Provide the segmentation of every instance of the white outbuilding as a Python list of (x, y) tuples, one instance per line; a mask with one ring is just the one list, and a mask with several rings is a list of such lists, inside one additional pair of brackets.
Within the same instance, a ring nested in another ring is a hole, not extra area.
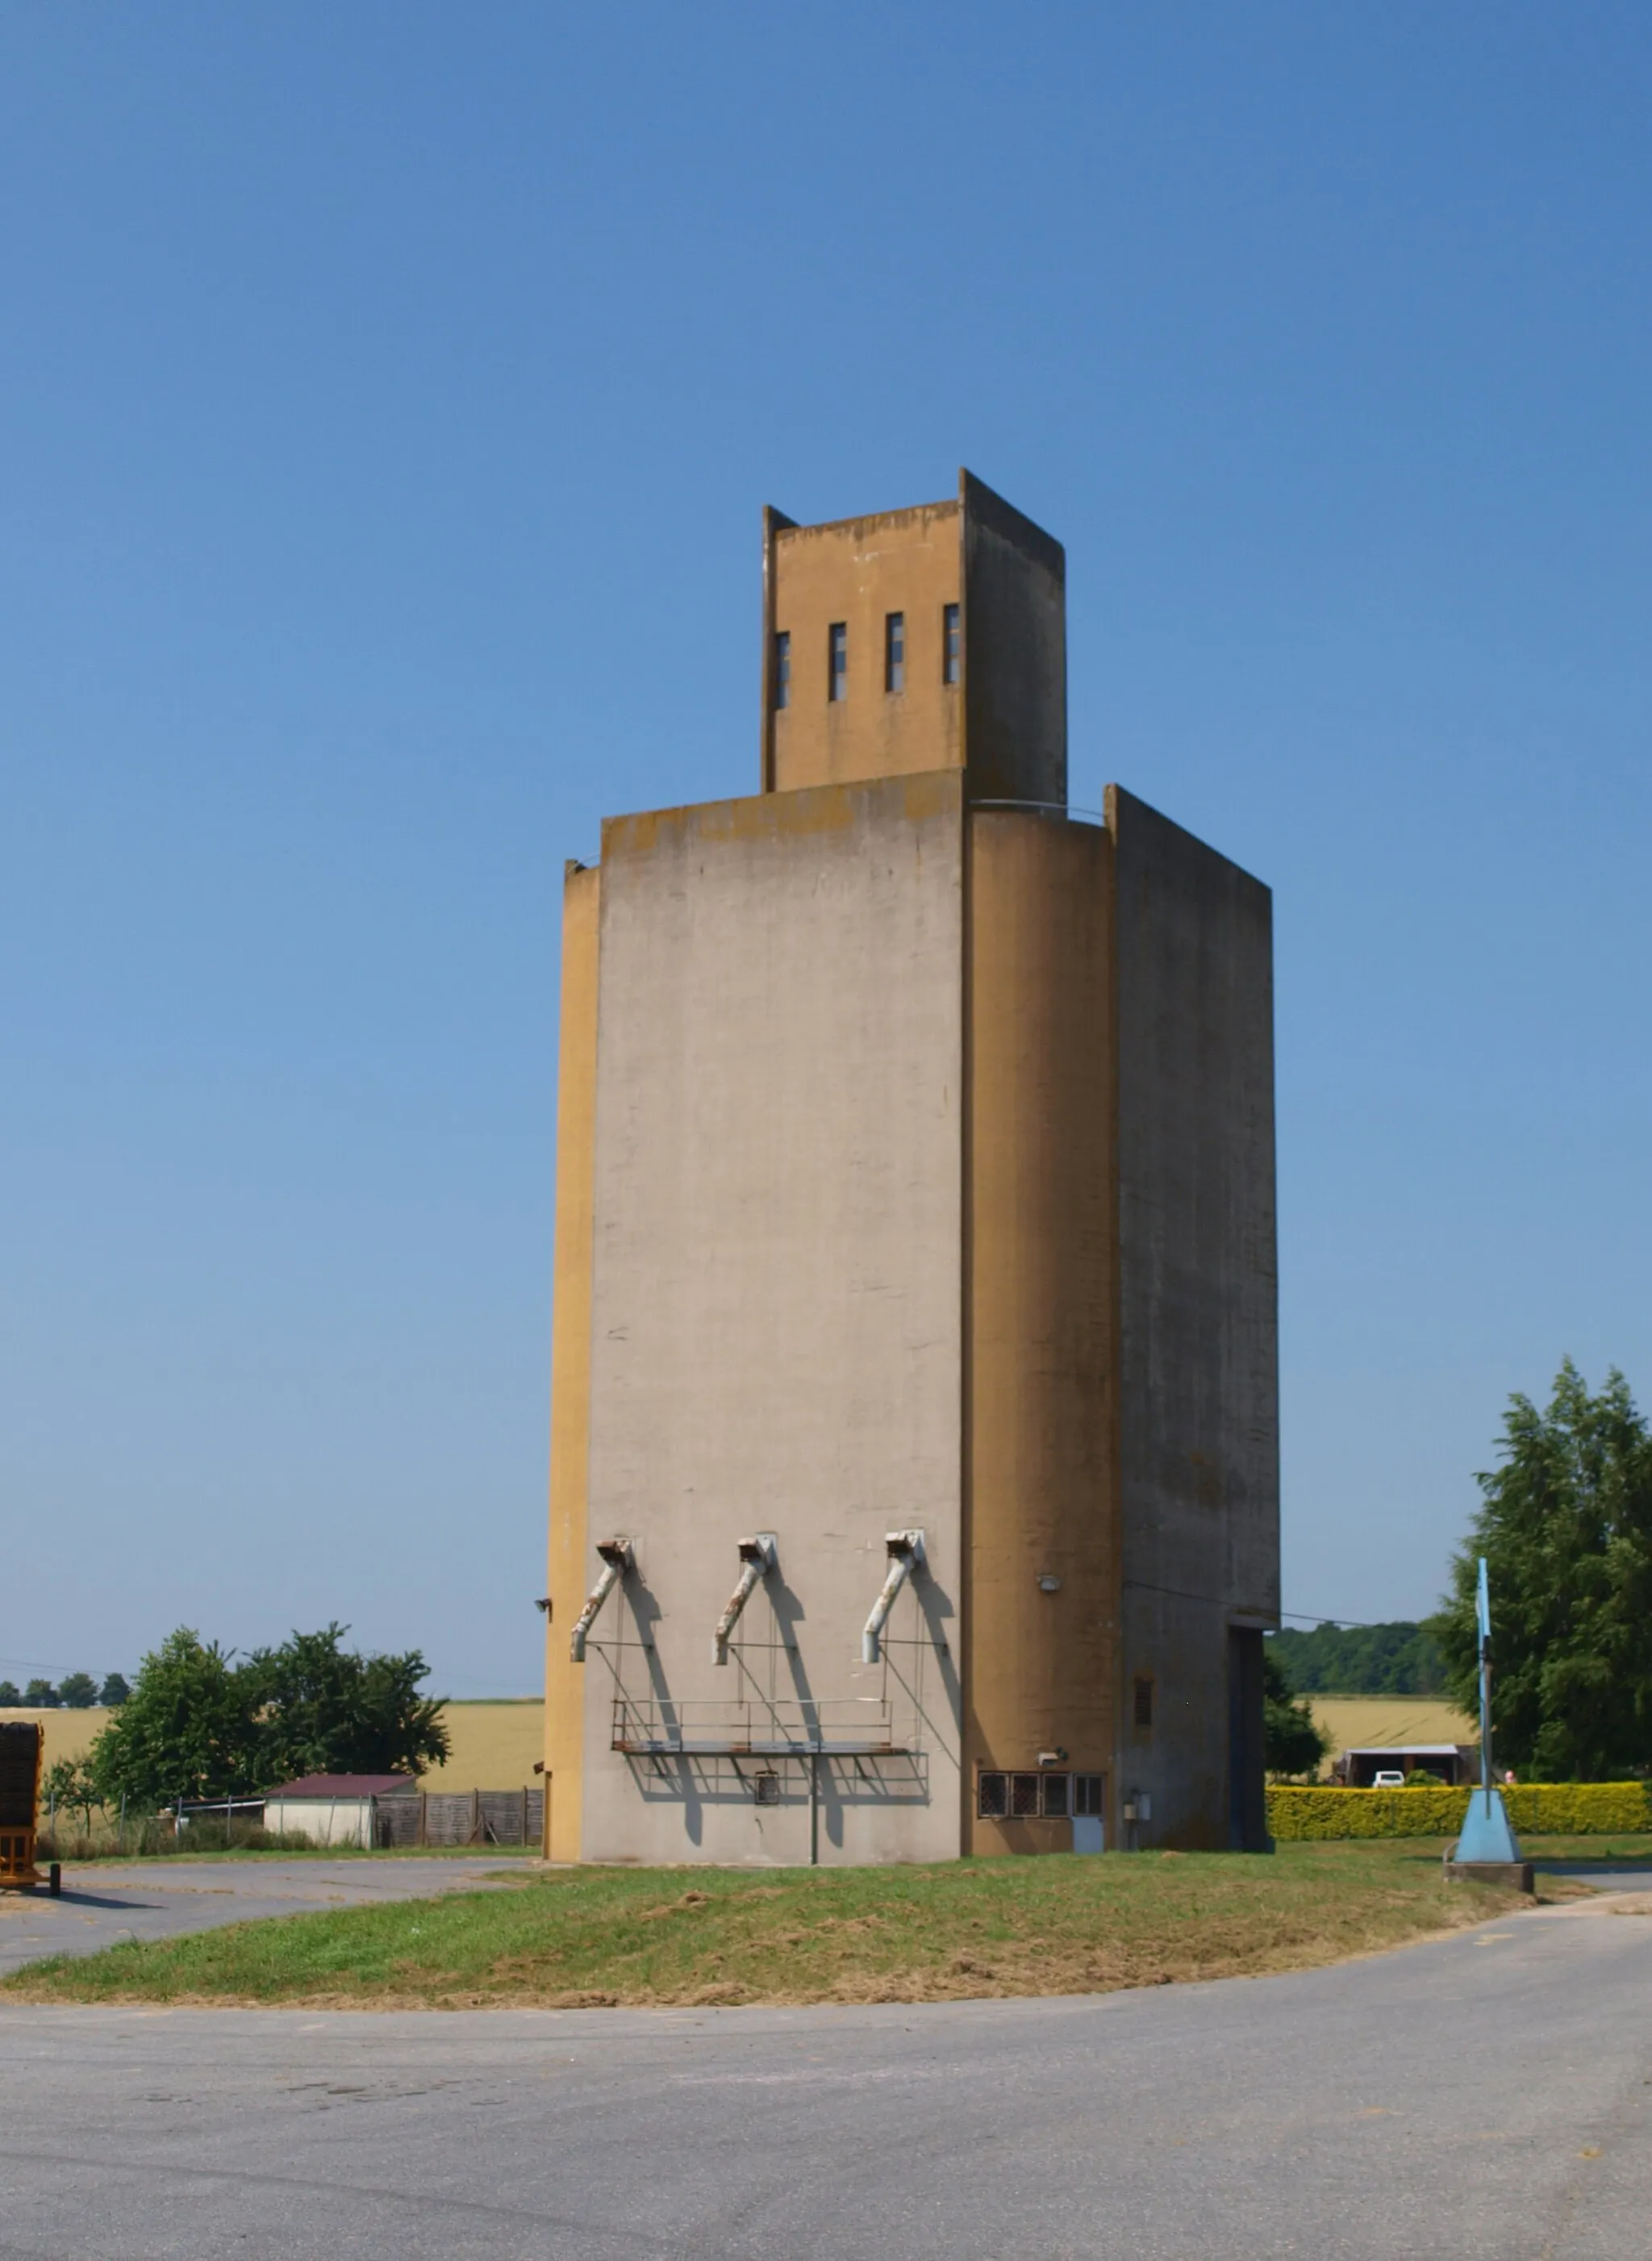
[(416, 1780), (399, 1775), (319, 1775), (307, 1776), (266, 1792), (263, 1823), (266, 1831), (304, 1834), (314, 1843), (369, 1849), (386, 1840), (386, 1831), (378, 1824), (379, 1802), (416, 1795)]

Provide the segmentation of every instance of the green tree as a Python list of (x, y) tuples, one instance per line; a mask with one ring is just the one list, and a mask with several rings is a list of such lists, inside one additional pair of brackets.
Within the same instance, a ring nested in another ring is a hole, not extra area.
[(1267, 1769), (1278, 1774), (1298, 1775), (1315, 1773), (1329, 1749), (1329, 1741), (1314, 1720), (1308, 1700), (1296, 1698), (1282, 1663), (1269, 1643), (1264, 1647), (1263, 1672), (1264, 1709), (1264, 1753)]
[(0, 1680), (0, 1706), (18, 1707), (22, 1705), (23, 1698), (16, 1684), (9, 1680)]
[(57, 1708), (60, 1702), (58, 1692), (49, 1682), (37, 1677), (28, 1683), (25, 1691), (24, 1701), (26, 1705), (37, 1708)]
[(62, 1705), (71, 1708), (90, 1708), (97, 1702), (97, 1685), (90, 1675), (77, 1672), (67, 1675), (58, 1688), (59, 1701)]
[(79, 1813), (83, 1829), (90, 1831), (91, 1813), (102, 1806), (104, 1798), (97, 1779), (87, 1760), (77, 1758), (60, 1760), (46, 1771), (41, 1783), (40, 1800), (42, 1808), (58, 1815), (65, 1812)]
[(1484, 1496), (1465, 1547), (1453, 1559), (1451, 1591), (1433, 1625), (1446, 1659), (1450, 1692), (1465, 1710), (1478, 1712), (1476, 1558), (1487, 1559), (1491, 1599), (1495, 1757), (1538, 1780), (1591, 1780), (1645, 1773), (1652, 1762), (1652, 1439), (1621, 1375), (1613, 1368), (1595, 1396), (1569, 1360), (1563, 1361), (1546, 1411), (1516, 1394), (1504, 1418), (1503, 1465), (1476, 1478)]
[(102, 1686), (98, 1699), (102, 1705), (116, 1709), (126, 1702), (131, 1692), (129, 1684), (122, 1675), (117, 1672), (108, 1675)]
[(264, 1787), (311, 1773), (417, 1773), (448, 1756), (450, 1739), (441, 1720), (442, 1701), (419, 1694), (428, 1670), (420, 1651), (366, 1656), (341, 1648), (348, 1628), (334, 1622), (320, 1632), (294, 1634), (278, 1648), (255, 1653), (245, 1669), (257, 1693)]
[(105, 1801), (114, 1805), (124, 1795), (137, 1810), (157, 1808), (179, 1796), (193, 1799), (245, 1796), (261, 1787), (256, 1690), (245, 1669), (237, 1669), (217, 1644), (203, 1643), (194, 1630), (179, 1627), (155, 1651), (145, 1655), (128, 1700), (96, 1738), (88, 1760)]

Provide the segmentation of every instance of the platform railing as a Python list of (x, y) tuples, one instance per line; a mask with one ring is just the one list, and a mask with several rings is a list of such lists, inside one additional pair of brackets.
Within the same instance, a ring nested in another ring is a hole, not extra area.
[(910, 1746), (896, 1742), (889, 1705), (880, 1698), (802, 1699), (749, 1696), (678, 1702), (619, 1695), (614, 1699), (611, 1748), (633, 1756), (856, 1756), (906, 1755)]

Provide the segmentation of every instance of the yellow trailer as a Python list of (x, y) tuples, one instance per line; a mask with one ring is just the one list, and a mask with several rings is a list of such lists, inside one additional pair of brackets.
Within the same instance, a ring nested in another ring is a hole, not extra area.
[(61, 1890), (61, 1869), (56, 1862), (50, 1863), (47, 1877), (42, 1877), (35, 1866), (39, 1797), (44, 1731), (36, 1722), (4, 1722), (0, 1724), (0, 1889), (31, 1890), (46, 1884), (54, 1894)]

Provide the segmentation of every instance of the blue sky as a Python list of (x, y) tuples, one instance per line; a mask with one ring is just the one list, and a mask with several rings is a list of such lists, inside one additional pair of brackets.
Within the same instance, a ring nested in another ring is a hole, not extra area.
[(124, 1668), (180, 1620), (240, 1647), (339, 1617), (372, 1646), (422, 1646), (452, 1693), (532, 1690), (543, 1568), (559, 875), (609, 811), (723, 795), (755, 783), (759, 505), (808, 520), (944, 496), (966, 462), (1067, 545), (1074, 800), (1116, 779), (1248, 865), (1276, 891), (1286, 1607), (1374, 1619), (1432, 1606), (1511, 1389), (1542, 1393), (1563, 1353), (1652, 1393), (1648, 1023), (1652, 399), (1652, 15), (1634, 5), (1413, 4), (710, 8), (33, 6), (0, 6), (0, 1673)]

